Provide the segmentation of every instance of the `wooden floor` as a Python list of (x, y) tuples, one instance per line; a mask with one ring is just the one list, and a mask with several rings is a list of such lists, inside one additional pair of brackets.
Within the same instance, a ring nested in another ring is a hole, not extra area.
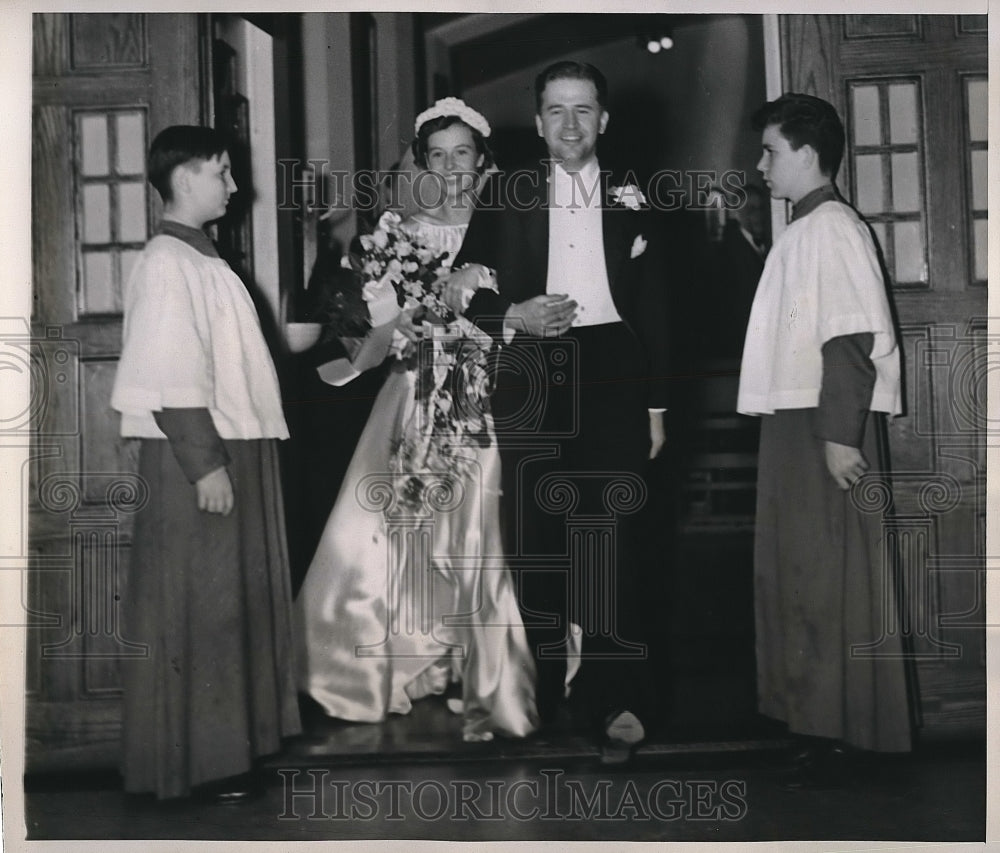
[(578, 738), (465, 744), (456, 739), (458, 720), (437, 700), (424, 700), (411, 716), (379, 725), (332, 725), (316, 728), (267, 764), (265, 796), (240, 805), (211, 805), (188, 801), (158, 803), (151, 797), (125, 796), (116, 773), (27, 779), (26, 818), (29, 839), (191, 839), (249, 841), (427, 839), (475, 842), (540, 840), (729, 841), (825, 840), (974, 841), (985, 838), (985, 744), (976, 741), (924, 744), (911, 755), (865, 762), (850, 786), (828, 791), (787, 791), (780, 786), (780, 739), (753, 741), (671, 741), (661, 738), (643, 746), (630, 764), (622, 768), (602, 767), (592, 745)]

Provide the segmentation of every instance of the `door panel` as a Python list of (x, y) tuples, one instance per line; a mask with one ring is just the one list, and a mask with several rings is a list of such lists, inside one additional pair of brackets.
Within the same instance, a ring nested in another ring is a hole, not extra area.
[(886, 627), (904, 635), (917, 659), (917, 684), (925, 733), (985, 732), (985, 387), (987, 364), (985, 253), (985, 88), (987, 61), (985, 16), (823, 15), (782, 17), (783, 80), (787, 89), (815, 94), (833, 102), (845, 119), (849, 145), (837, 184), (870, 221), (883, 250), (898, 317), (904, 360), (906, 412), (889, 425), (895, 509), (885, 520), (887, 537), (896, 547), (907, 599), (903, 623)]

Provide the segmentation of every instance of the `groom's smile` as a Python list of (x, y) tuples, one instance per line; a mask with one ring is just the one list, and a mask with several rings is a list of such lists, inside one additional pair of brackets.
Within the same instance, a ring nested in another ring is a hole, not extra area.
[(603, 133), (608, 121), (608, 114), (599, 103), (597, 89), (591, 80), (568, 78), (560, 78), (548, 82), (542, 94), (536, 124), (538, 133), (545, 141), (551, 156), (562, 162), (564, 168), (570, 171), (576, 170), (594, 158), (598, 136)]

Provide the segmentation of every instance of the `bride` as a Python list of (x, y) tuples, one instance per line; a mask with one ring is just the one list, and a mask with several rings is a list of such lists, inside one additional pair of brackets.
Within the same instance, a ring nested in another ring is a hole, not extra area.
[[(389, 713), (408, 713), (413, 700), (444, 692), (452, 681), (461, 681), (462, 701), (448, 706), (463, 713), (463, 738), (488, 741), (495, 734), (524, 737), (538, 727), (534, 696), (535, 671), (502, 548), (499, 525), (499, 456), (489, 414), (483, 412), (489, 430), (482, 445), (462, 449), (472, 460), (449, 486), (452, 504), (435, 508), (432, 528), (401, 530), (391, 507), (379, 503), (379, 485), (399, 482), (393, 451), (423, 427), (416, 413), (417, 357), (411, 354), (396, 361), (376, 400), (296, 602), (303, 641), (300, 686), (334, 718), (377, 723)], [(412, 185), (419, 210), (400, 225), (414, 242), (447, 256), (448, 266), (460, 247), (472, 212), (472, 192), (493, 159), (485, 141), (491, 130), (485, 118), (456, 98), (445, 98), (418, 116), (412, 150), (421, 171)], [(414, 308), (405, 309), (397, 322), (397, 340), (419, 338), (421, 327), (414, 323)]]

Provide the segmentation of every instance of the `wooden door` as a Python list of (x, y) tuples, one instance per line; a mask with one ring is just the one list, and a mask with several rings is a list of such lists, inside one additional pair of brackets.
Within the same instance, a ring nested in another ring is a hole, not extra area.
[(117, 593), (127, 572), (132, 519), (146, 498), (145, 486), (136, 475), (137, 446), (118, 437), (119, 420), (108, 404), (121, 340), (122, 284), (148, 236), (157, 198), (145, 182), (145, 153), (152, 135), (172, 123), (198, 124), (205, 118), (203, 15), (117, 13), (113, 14), (36, 14), (33, 19), (33, 130), (32, 197), (33, 302), (31, 355), (33, 436), (29, 477), (29, 568), (24, 593), (27, 627), (26, 770), (116, 764), (120, 723), (118, 660), (145, 652), (121, 633)]
[[(917, 660), (917, 685), (925, 733), (985, 732), (985, 458), (987, 347), (986, 248), (987, 48), (986, 15), (825, 15), (782, 17), (783, 82), (786, 89), (820, 95), (835, 104), (845, 120), (849, 146), (839, 181), (842, 192), (866, 216), (879, 238), (890, 277), (903, 344), (907, 412), (890, 426), (895, 512), (885, 520), (887, 540), (898, 551), (907, 604), (902, 622), (887, 616), (886, 631), (903, 635)], [(884, 494), (874, 487), (865, 494), (872, 511), (880, 511)]]

